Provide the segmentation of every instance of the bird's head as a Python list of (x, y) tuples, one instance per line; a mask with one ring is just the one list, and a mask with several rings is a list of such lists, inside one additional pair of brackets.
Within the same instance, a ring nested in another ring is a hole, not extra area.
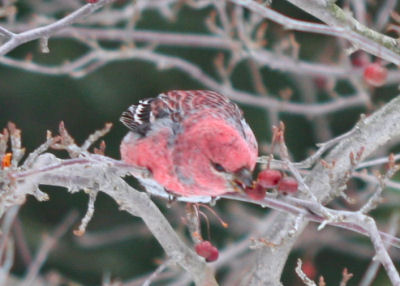
[(252, 171), (255, 167), (257, 156), (257, 144), (253, 133), (244, 120), (239, 127), (218, 117), (207, 117), (191, 123), (187, 129), (177, 140), (177, 147), (173, 155), (177, 169), (177, 174), (183, 182), (187, 182), (188, 190), (192, 190), (193, 195), (207, 195), (216, 196), (224, 193), (236, 191), (243, 191), (244, 187), (252, 185)]

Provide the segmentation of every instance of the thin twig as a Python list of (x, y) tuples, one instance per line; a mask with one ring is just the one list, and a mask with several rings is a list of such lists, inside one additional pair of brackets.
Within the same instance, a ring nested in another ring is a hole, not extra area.
[(56, 244), (59, 240), (68, 230), (76, 220), (79, 214), (75, 211), (70, 213), (69, 213), (57, 227), (52, 234), (43, 238), (43, 241), (40, 247), (26, 273), (24, 281), (22, 283), (23, 286), (28, 286), (32, 284), (37, 277), (42, 266), (45, 262), (48, 257), (50, 251), (54, 248)]
[[(116, 0), (100, 0), (94, 4), (87, 4), (65, 17), (51, 24), (24, 32), (16, 34), (9, 33), (10, 39), (4, 44), (0, 48), (0, 57), (6, 54), (15, 48), (27, 42), (45, 37), (48, 38), (53, 34), (62, 29), (93, 13), (105, 5), (111, 3)], [(3, 33), (5, 30), (3, 27)]]

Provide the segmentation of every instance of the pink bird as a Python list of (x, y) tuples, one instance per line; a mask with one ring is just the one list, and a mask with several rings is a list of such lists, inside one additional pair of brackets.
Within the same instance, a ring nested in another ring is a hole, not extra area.
[(148, 192), (165, 197), (172, 195), (180, 200), (193, 202), (206, 201), (226, 193), (241, 191), (247, 186), (252, 185), (252, 176), (251, 172), (255, 167), (258, 151), (255, 136), (243, 117), (243, 113), (238, 106), (222, 95), (212, 91), (196, 90), (175, 90), (160, 94), (155, 98), (140, 100), (138, 105), (132, 105), (120, 118), (121, 122), (131, 130), (124, 138), (120, 147), (122, 160), (134, 166), (147, 168), (152, 174), (151, 178), (143, 178), (139, 179)]

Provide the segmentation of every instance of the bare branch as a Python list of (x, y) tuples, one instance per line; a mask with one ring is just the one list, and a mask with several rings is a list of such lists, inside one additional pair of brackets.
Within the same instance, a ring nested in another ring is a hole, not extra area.
[(312, 15), (328, 24), (333, 29), (343, 29), (341, 38), (342, 37), (351, 42), (357, 48), (362, 49), (397, 65), (400, 64), (400, 51), (396, 39), (381, 34), (363, 25), (336, 5), (334, 1), (300, 0), (286, 0), (289, 2), (304, 10)]
[(77, 212), (71, 212), (54, 231), (52, 235), (45, 237), (41, 246), (33, 261), (28, 270), (22, 285), (31, 285), (37, 277), (41, 267), (44, 263), (47, 258), (49, 253), (54, 246), (57, 242), (68, 230), (76, 220), (78, 215)]
[(51, 24), (38, 28), (30, 30), (18, 34), (6, 33), (7, 29), (2, 28), (2, 32), (7, 34), (10, 38), (7, 42), (0, 47), (0, 56), (4, 55), (18, 46), (30, 41), (42, 38), (49, 38), (53, 34), (62, 29), (93, 13), (105, 5), (113, 2), (115, 0), (100, 0), (94, 4), (87, 4), (69, 15)]

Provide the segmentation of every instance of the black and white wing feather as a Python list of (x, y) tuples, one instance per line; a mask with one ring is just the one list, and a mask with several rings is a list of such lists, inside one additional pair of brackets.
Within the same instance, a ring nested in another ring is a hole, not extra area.
[(126, 111), (121, 114), (120, 120), (125, 126), (133, 132), (137, 133), (144, 136), (150, 128), (151, 122), (152, 121), (151, 102), (154, 101), (154, 98), (149, 98), (147, 99), (140, 100), (138, 105), (131, 105)]

